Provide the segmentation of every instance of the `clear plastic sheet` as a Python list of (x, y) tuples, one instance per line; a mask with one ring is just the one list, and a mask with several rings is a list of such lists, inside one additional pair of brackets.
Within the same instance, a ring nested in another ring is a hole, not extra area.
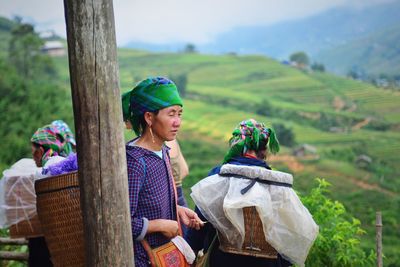
[[(294, 263), (303, 266), (309, 251), (318, 234), (318, 226), (314, 221), (309, 211), (305, 208), (292, 188), (280, 186), (257, 183), (245, 194), (241, 194), (241, 190), (250, 184), (252, 180), (229, 177), (223, 177), (217, 174), (205, 178), (192, 187), (191, 197), (202, 213), (227, 239), (231, 245), (239, 248), (243, 245), (245, 232), (242, 208), (246, 207), (255, 206), (262, 222), (266, 240), (270, 244), (284, 257)], [(252, 166), (243, 166), (227, 164), (222, 166), (220, 173), (228, 173), (242, 175), (247, 177), (291, 184), (293, 179), (292, 175), (281, 172), (268, 170), (264, 168)]]
[(34, 186), (35, 178), (41, 177), (41, 168), (37, 167), (33, 159), (24, 158), (20, 160), (3, 172), (3, 176), (0, 182), (0, 228), (5, 228), (24, 220), (28, 220), (36, 215), (36, 196)]

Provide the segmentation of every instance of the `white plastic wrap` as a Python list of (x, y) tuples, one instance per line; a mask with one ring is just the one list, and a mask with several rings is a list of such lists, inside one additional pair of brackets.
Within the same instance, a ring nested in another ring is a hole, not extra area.
[(25, 158), (20, 160), (3, 172), (3, 177), (0, 181), (0, 228), (5, 228), (24, 220), (28, 220), (36, 215), (36, 196), (34, 188), (34, 182), (35, 178), (40, 177), (41, 172), (41, 168), (36, 167), (35, 161)]
[[(242, 247), (244, 240), (245, 232), (242, 208), (246, 207), (255, 206), (262, 222), (266, 240), (270, 244), (284, 257), (297, 264), (303, 266), (309, 251), (318, 234), (318, 227), (309, 212), (303, 205), (292, 188), (280, 186), (257, 183), (245, 194), (241, 194), (241, 190), (250, 184), (252, 180), (229, 177), (223, 177), (217, 174), (205, 178), (192, 187), (191, 197), (202, 213), (226, 238), (232, 246)], [(289, 174), (281, 172), (268, 170), (260, 167), (226, 164), (221, 167), (221, 174), (232, 174), (243, 175), (250, 178), (257, 178), (277, 182), (292, 184), (293, 177)]]

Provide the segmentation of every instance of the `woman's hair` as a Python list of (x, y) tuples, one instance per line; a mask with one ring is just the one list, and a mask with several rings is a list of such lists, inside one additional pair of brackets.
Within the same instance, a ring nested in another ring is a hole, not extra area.
[(234, 157), (242, 155), (251, 150), (256, 152), (258, 158), (265, 158), (268, 149), (274, 154), (279, 151), (279, 142), (276, 137), (275, 132), (272, 128), (268, 128), (262, 123), (257, 122), (253, 119), (249, 119), (243, 121), (235, 128), (229, 141), (230, 148), (226, 155), (224, 159), (224, 163), (226, 163)]
[[(139, 129), (137, 130), (141, 133), (139, 134), (143, 134), (143, 133), (148, 125), (147, 124), (147, 123), (144, 117), (144, 114), (143, 114), (138, 117), (138, 119)], [(159, 110), (155, 110), (157, 111), (151, 112), (153, 113), (158, 116)]]
[(42, 146), (34, 142), (32, 142), (32, 145), (37, 149), (41, 147)]
[(260, 159), (265, 160), (267, 156), (267, 152), (268, 150), (267, 148), (268, 140), (261, 140), (260, 143), (259, 148), (260, 149), (256, 150), (256, 155), (258, 159)]

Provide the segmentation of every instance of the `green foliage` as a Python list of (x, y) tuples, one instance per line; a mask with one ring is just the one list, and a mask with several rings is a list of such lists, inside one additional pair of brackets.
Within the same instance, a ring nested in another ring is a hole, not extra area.
[(251, 82), (259, 80), (267, 79), (271, 79), (279, 76), (279, 73), (275, 73), (262, 71), (256, 71), (249, 73), (246, 78), (246, 81)]
[(55, 119), (63, 119), (70, 122), (72, 119), (68, 94), (55, 83), (48, 80), (43, 80), (39, 77), (34, 80), (22, 78), (14, 69), (4, 62), (0, 60), (0, 72), (6, 75), (0, 76), (0, 134), (3, 143), (0, 155), (1, 162), (9, 165), (19, 159), (30, 155), (30, 137), (37, 128), (49, 123)]
[(179, 93), (181, 97), (185, 97), (186, 96), (187, 78), (187, 74), (183, 73), (176, 75), (172, 74), (168, 76), (176, 85), (178, 89)]
[(289, 58), (291, 62), (295, 62), (300, 65), (304, 66), (308, 66), (309, 62), (309, 58), (307, 54), (305, 52), (299, 51), (300, 52), (296, 52), (292, 54), (291, 54)]
[(291, 128), (285, 126), (284, 124), (280, 123), (276, 123), (272, 125), (276, 132), (277, 136), (279, 140), (279, 143), (285, 146), (292, 147), (296, 144), (295, 137), (295, 135)]
[[(0, 245), (0, 251), (4, 251), (21, 252), (26, 252), (28, 251), (28, 247), (24, 245), (25, 246), (13, 245)], [(7, 261), (5, 260), (1, 261), (0, 259), (0, 266), (3, 267), (24, 267), (28, 265), (24, 262), (14, 261)], [(0, 229), (0, 237), (9, 237), (9, 230), (7, 229)]]
[(197, 52), (196, 49), (195, 45), (190, 43), (188, 44), (184, 47), (184, 53), (195, 53)]
[(364, 79), (366, 76), (365, 72), (363, 72), (365, 71), (357, 68), (353, 68), (347, 72), (347, 77), (357, 80), (360, 79)]
[(11, 32), (11, 37), (9, 45), (9, 61), (11, 65), (15, 67), (19, 75), (26, 79), (32, 78), (36, 76), (49, 76), (46, 78), (55, 77), (56, 72), (49, 56), (42, 53), (40, 48), (43, 46), (44, 42), (34, 30), (32, 25), (19, 22), (18, 20)]
[(361, 246), (361, 236), (366, 233), (360, 226), (360, 220), (351, 217), (346, 211), (343, 205), (338, 201), (334, 201), (326, 197), (330, 184), (323, 179), (317, 179), (318, 186), (312, 189), (310, 194), (301, 198), (304, 205), (308, 208), (314, 219), (319, 226), (319, 234), (309, 254), (306, 262), (306, 266), (320, 266), (343, 267), (374, 266), (375, 260), (375, 253), (372, 251), (367, 255)]
[(7, 19), (3, 17), (0, 17), (0, 30), (3, 31), (12, 31), (10, 30), (14, 27), (14, 23), (10, 20)]
[(274, 112), (274, 109), (269, 101), (265, 99), (263, 99), (262, 102), (261, 102), (257, 104), (256, 105), (254, 112), (260, 115), (267, 116), (273, 116)]
[(4, 58), (8, 57), (8, 47), (9, 41), (11, 38), (11, 29), (15, 26), (15, 22), (3, 17), (0, 17), (0, 58)]
[(325, 66), (321, 63), (314, 62), (311, 66), (311, 69), (314, 71), (325, 72)]
[(0, 160), (3, 168), (12, 164), (20, 158), (30, 156), (30, 137), (36, 129), (56, 119), (62, 119), (66, 121), (71, 125), (72, 120), (71, 103), (69, 94), (60, 86), (54, 78), (49, 76), (50, 73), (57, 73), (51, 62), (51, 58), (40, 53), (39, 46), (42, 42), (34, 31), (32, 26), (28, 24), (18, 24), (12, 32), (13, 36), (11, 40), (10, 53), (8, 62), (0, 58), (0, 107), (0, 135), (2, 139), (2, 150), (0, 153)]
[(348, 146), (347, 147), (341, 148), (332, 148), (325, 152), (325, 155), (330, 158), (339, 161), (354, 162), (354, 161), (356, 157), (355, 153), (352, 147)]
[(188, 176), (183, 181), (183, 187), (189, 207), (194, 208), (193, 200), (189, 196), (190, 188), (200, 180), (205, 177), (206, 177), (210, 170), (216, 166), (221, 164), (223, 158), (228, 149), (228, 145), (221, 140), (217, 143), (209, 143), (203, 139), (205, 137), (196, 132), (188, 131), (179, 137), (179, 140), (182, 152), (189, 166), (190, 171)]
[(37, 64), (36, 60), (40, 58), (40, 48), (44, 43), (34, 31), (33, 25), (28, 24), (24, 24), (18, 23), (16, 27), (11, 31), (12, 37), (10, 41), (9, 48), (9, 59), (10, 63), (14, 66), (19, 74), (25, 78), (32, 77)]

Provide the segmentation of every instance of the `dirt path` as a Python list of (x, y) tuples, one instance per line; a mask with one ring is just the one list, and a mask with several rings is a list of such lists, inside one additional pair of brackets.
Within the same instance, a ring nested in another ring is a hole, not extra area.
[(368, 125), (371, 120), (372, 119), (368, 117), (366, 118), (362, 121), (358, 123), (353, 126), (352, 127), (353, 132), (354, 130), (358, 130), (363, 127), (367, 125)]
[(397, 194), (393, 192), (383, 188), (376, 184), (372, 184), (362, 180), (357, 179), (353, 177), (350, 177), (346, 176), (352, 183), (357, 185), (359, 187), (366, 190), (372, 190), (380, 192), (388, 195), (392, 197), (395, 197)]
[(299, 172), (303, 170), (304, 169), (304, 165), (299, 162), (296, 158), (296, 157), (289, 155), (271, 155), (270, 157), (269, 155), (268, 161), (273, 162), (281, 163), (285, 163), (291, 171), (295, 172)]

